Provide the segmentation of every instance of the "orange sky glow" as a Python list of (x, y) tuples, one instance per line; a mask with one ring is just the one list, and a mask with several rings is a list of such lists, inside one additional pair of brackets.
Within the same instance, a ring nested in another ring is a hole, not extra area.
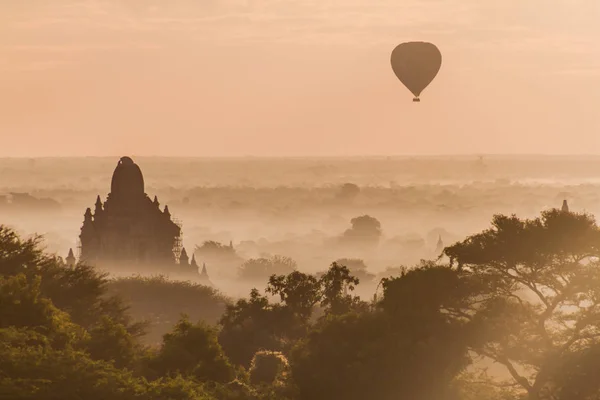
[[(600, 154), (600, 2), (596, 0), (76, 0), (5, 0), (0, 3), (0, 156), (93, 156), (126, 154), (172, 156), (257, 156), (392, 155), (500, 153)], [(412, 96), (396, 79), (388, 62), (391, 50), (402, 41), (421, 40), (436, 43), (444, 56), (440, 75), (422, 95), (422, 103), (412, 103)]]

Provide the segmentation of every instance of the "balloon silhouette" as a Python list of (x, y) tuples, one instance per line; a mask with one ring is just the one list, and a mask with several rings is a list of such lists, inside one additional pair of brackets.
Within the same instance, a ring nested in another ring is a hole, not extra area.
[(426, 87), (431, 83), (438, 73), (441, 67), (442, 60), (442, 56), (438, 48), (431, 43), (425, 42), (407, 42), (399, 45), (392, 51), (391, 58), (392, 69), (399, 80), (411, 91), (414, 96), (413, 102), (420, 102), (419, 96)]

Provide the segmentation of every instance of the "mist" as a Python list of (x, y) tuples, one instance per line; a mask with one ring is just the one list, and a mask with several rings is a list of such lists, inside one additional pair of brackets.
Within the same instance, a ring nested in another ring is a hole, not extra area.
[(404, 0), (202, 0), (3, 0), (0, 4), (0, 397), (9, 399), (220, 400), (591, 400), (600, 398), (600, 227), (596, 220), (600, 212), (600, 115), (596, 110), (600, 100), (600, 3), (596, 0)]

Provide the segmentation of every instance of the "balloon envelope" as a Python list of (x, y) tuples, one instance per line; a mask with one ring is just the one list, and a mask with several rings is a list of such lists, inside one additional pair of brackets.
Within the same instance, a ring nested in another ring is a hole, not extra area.
[(420, 101), (419, 97), (422, 91), (431, 83), (438, 73), (441, 67), (442, 61), (442, 56), (438, 48), (431, 43), (425, 42), (407, 42), (399, 45), (392, 51), (391, 60), (392, 69), (398, 78), (415, 96), (414, 101)]

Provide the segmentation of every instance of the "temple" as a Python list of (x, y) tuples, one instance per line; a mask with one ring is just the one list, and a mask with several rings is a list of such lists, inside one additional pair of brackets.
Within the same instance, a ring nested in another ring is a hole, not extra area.
[[(205, 285), (209, 286), (213, 286), (212, 282), (211, 282), (207, 272), (207, 269), (205, 263), (203, 263), (202, 270), (200, 273), (200, 282)], [(197, 269), (197, 265), (195, 260), (195, 256), (193, 256), (192, 259), (192, 265), (194, 265)]]
[(151, 200), (145, 192), (143, 175), (138, 165), (129, 157), (121, 157), (113, 173), (110, 192), (104, 203), (97, 197), (93, 213), (90, 207), (86, 210), (80, 236), (80, 261), (96, 266), (113, 268), (122, 265), (139, 272), (157, 272), (155, 267), (159, 267), (158, 272), (165, 273), (175, 272), (198, 276), (198, 268), (190, 264), (186, 251), (181, 246), (182, 227), (172, 219), (168, 206), (161, 210), (157, 197)]

